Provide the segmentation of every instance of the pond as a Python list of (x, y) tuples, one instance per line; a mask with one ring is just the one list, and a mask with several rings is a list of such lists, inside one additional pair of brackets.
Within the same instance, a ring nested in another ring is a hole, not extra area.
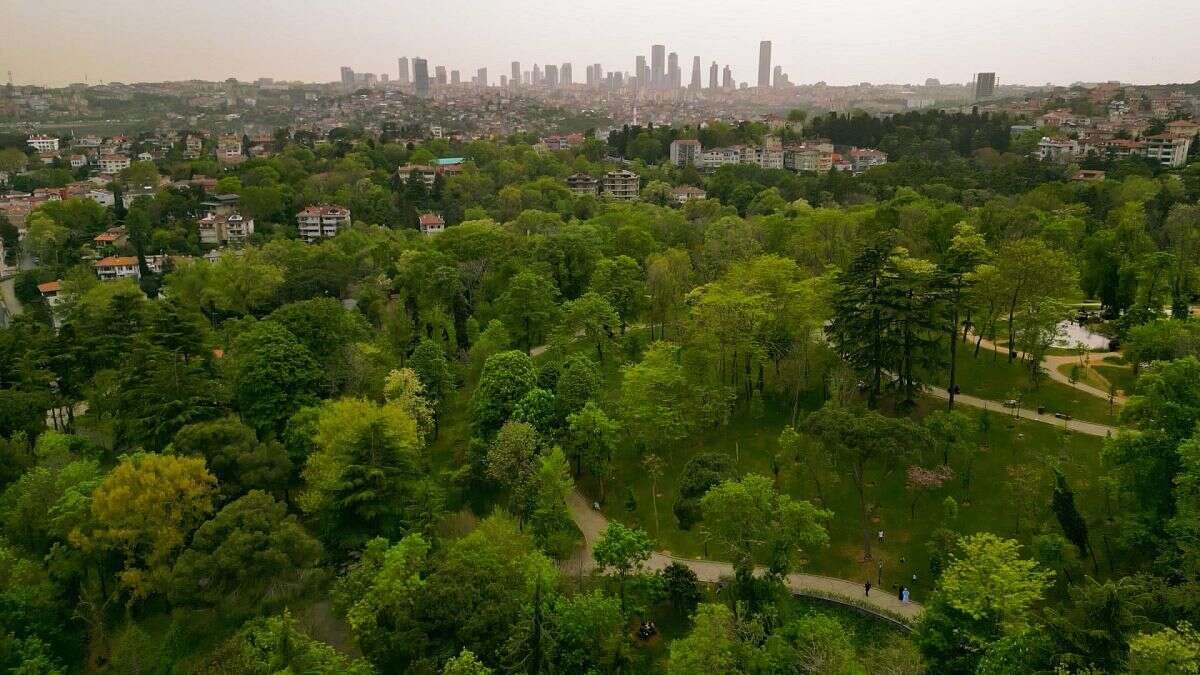
[(1065, 348), (1071, 348), (1081, 345), (1091, 350), (1100, 349), (1108, 349), (1110, 338), (1106, 336), (1091, 330), (1085, 325), (1071, 320), (1065, 320), (1058, 325), (1059, 336), (1053, 344), (1054, 347)]

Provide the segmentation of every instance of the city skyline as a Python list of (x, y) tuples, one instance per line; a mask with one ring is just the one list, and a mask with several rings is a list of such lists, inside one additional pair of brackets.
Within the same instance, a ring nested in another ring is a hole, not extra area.
[[(417, 11), (414, 3), (355, 0), (334, 6), (316, 2), (242, 4), (213, 0), (201, 6), (169, 0), (152, 5), (124, 0), (82, 23), (74, 20), (76, 7), (66, 0), (18, 1), (6, 10), (13, 25), (54, 26), (56, 49), (45, 50), (43, 30), (13, 31), (0, 47), (0, 70), (12, 70), (15, 83), (60, 86), (71, 82), (252, 79), (332, 81), (340, 64), (364, 72), (395, 74), (397, 56), (419, 54), (449, 70), (505, 72), (510, 62), (605, 64), (608, 71), (636, 74), (633, 56), (661, 43), (683, 63), (694, 57), (731, 66), (738, 82), (757, 83), (759, 41), (772, 41), (772, 65), (780, 64), (792, 83), (918, 83), (932, 77), (948, 83), (969, 83), (976, 71), (996, 71), (1010, 84), (1033, 84), (1117, 80), (1136, 83), (1196, 81), (1200, 48), (1186, 30), (1200, 21), (1200, 7), (1194, 3), (1164, 0), (1158, 9), (1172, 16), (1154, 50), (1143, 49), (1130, 31), (1145, 18), (1138, 8), (1110, 0), (1089, 3), (1089, 32), (1054, 31), (1054, 22), (1036, 22), (1041, 4), (1020, 0), (984, 7), (943, 7), (928, 2), (898, 7), (875, 0), (867, 3), (879, 9), (850, 12), (827, 6), (808, 7), (803, 14), (785, 3), (765, 0), (738, 4), (738, 8), (694, 6), (672, 1), (649, 6), (617, 3), (603, 15), (588, 16), (522, 1), (505, 2), (506, 11), (489, 13), (486, 20), (464, 7), (443, 6), (436, 15)], [(226, 38), (222, 50), (212, 50), (209, 42), (218, 26)], [(141, 26), (186, 25), (186, 31), (146, 31)], [(105, 34), (106, 49), (95, 50), (94, 35)], [(521, 22), (533, 10), (540, 21)], [(589, 24), (584, 36), (577, 28), (581, 19)]]

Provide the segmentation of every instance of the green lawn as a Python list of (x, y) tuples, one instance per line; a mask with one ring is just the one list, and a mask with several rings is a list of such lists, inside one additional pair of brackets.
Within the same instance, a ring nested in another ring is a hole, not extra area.
[(1120, 391), (1127, 395), (1133, 395), (1137, 377), (1129, 366), (1120, 366), (1103, 364), (1093, 366), (1094, 370), (1108, 382), (1115, 384)]
[[(1003, 355), (989, 350), (981, 350), (979, 357), (974, 357), (972, 349), (958, 351), (957, 379), (962, 393), (999, 402), (1015, 398), (1020, 400), (1023, 408), (1032, 409), (1043, 406), (1050, 412), (1064, 412), (1078, 419), (1106, 424), (1114, 424), (1114, 418), (1107, 401), (1079, 391), (1066, 384), (1053, 381), (1043, 375), (1037, 387), (1031, 385), (1028, 366), (1017, 361), (1008, 363)], [(947, 386), (948, 372), (942, 370), (935, 374), (934, 381), (940, 386)]]
[[(893, 584), (906, 583), (918, 601), (928, 595), (930, 575), (925, 544), (931, 532), (942, 524), (942, 503), (946, 496), (954, 496), (961, 506), (956, 529), (961, 532), (989, 531), (1027, 541), (1034, 530), (1044, 526), (1051, 532), (1059, 529), (1047, 507), (1052, 486), (1048, 464), (1059, 464), (1070, 480), (1082, 512), (1095, 529), (1103, 527), (1105, 500), (1099, 483), (1101, 438), (1066, 433), (1051, 426), (992, 413), (990, 431), (974, 463), (973, 481), (967, 490), (960, 479), (918, 500), (915, 519), (910, 516), (910, 502), (902, 467), (889, 473), (875, 472), (870, 476), (877, 502), (871, 531), (885, 530), (884, 544), (872, 541), (876, 559), (883, 562), (883, 590), (890, 591)], [(777, 438), (788, 417), (787, 406), (770, 401), (763, 419), (753, 420), (744, 408), (738, 410), (729, 426), (706, 431), (662, 452), (667, 467), (658, 483), (658, 523), (656, 527), (649, 479), (630, 450), (620, 457), (604, 511), (609, 517), (646, 528), (664, 550), (690, 557), (707, 557), (699, 528), (689, 532), (681, 530), (672, 511), (683, 466), (690, 457), (702, 452), (724, 452), (733, 457), (738, 474), (755, 473), (771, 476), (771, 458), (778, 449)], [(791, 496), (820, 502), (835, 513), (829, 526), (830, 546), (810, 553), (806, 571), (848, 579), (876, 578), (875, 562), (861, 563), (862, 534), (857, 498), (849, 478), (827, 469), (817, 473), (822, 489), (819, 493), (809, 468), (784, 461), (778, 484)], [(1038, 467), (1043, 487), (1042, 505), (1034, 507), (1033, 522), (1023, 522), (1019, 533), (1006, 468), (1026, 464)], [(637, 509), (631, 513), (626, 510), (627, 487), (633, 488)], [(725, 558), (722, 551), (708, 550), (708, 558)], [(961, 409), (977, 421), (979, 413), (965, 407)], [(940, 461), (930, 456), (925, 463), (928, 467)], [(590, 491), (592, 483), (585, 477), (581, 484)], [(805, 408), (812, 409), (818, 402), (810, 400)], [(927, 405), (942, 406), (940, 400)]]

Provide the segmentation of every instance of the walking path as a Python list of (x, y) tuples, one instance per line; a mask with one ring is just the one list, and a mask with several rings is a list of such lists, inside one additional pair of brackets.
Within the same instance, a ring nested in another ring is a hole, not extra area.
[[(919, 616), (922, 606), (916, 603), (901, 603), (895, 595), (880, 590), (868, 597), (863, 597), (864, 587), (861, 582), (804, 574), (789, 574), (785, 581), (792, 594), (821, 599), (857, 608), (890, 622), (906, 630), (911, 630), (910, 622)], [(572, 517), (583, 535), (584, 545), (577, 555), (562, 566), (569, 572), (582, 574), (595, 569), (592, 554), (594, 544), (609, 522), (599, 510), (595, 510), (577, 490), (568, 495), (567, 503)], [(674, 562), (682, 563), (694, 571), (701, 582), (715, 583), (734, 574), (733, 565), (724, 562), (683, 558), (664, 553), (654, 552), (644, 567), (651, 571), (659, 571)]]
[[(1118, 428), (1102, 424), (1073, 419), (1067, 420), (1060, 419), (1051, 414), (1038, 414), (1036, 410), (1021, 408), (1017, 409), (1005, 407), (999, 402), (980, 398), (966, 394), (959, 393), (954, 396), (955, 404), (962, 404), (970, 407), (999, 412), (1010, 416), (1015, 414), (1020, 418), (1056, 426), (1075, 432), (1102, 437), (1106, 437), (1116, 434)], [(930, 395), (943, 400), (948, 400), (950, 392), (943, 388), (930, 386), (927, 391)]]
[[(1075, 364), (1079, 357), (1072, 355), (1048, 355), (1043, 358), (1042, 364), (1044, 372), (1050, 379), (1072, 387), (1078, 390), (1106, 401), (1110, 398), (1108, 392), (1082, 382), (1072, 383), (1069, 377), (1058, 370), (1059, 366), (1066, 364)], [(1102, 362), (1107, 357), (1121, 357), (1120, 352), (1092, 352), (1088, 354), (1089, 362)], [(1007, 350), (984, 338), (981, 342), (981, 347), (998, 352), (1003, 355), (1007, 355)], [(1125, 403), (1125, 395), (1118, 393), (1114, 399), (1119, 403)], [(1016, 358), (1024, 358), (1025, 354), (1020, 351), (1016, 351)]]

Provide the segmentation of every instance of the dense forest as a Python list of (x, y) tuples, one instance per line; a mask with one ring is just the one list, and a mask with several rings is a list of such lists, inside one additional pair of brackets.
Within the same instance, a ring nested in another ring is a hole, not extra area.
[[(1200, 285), (1200, 163), (1170, 174), (1143, 162), (1106, 163), (1107, 180), (1070, 181), (1071, 169), (1031, 160), (1003, 117), (923, 113), (886, 119), (834, 115), (811, 120), (807, 133), (887, 150), (894, 161), (861, 174), (810, 175), (733, 165), (708, 175), (662, 162), (672, 138), (700, 132), (711, 142), (752, 142), (769, 132), (760, 125), (627, 129), (553, 153), (525, 138), (400, 146), (344, 128), (323, 139), (277, 133), (275, 154), (225, 170), (208, 160), (139, 162), (116, 178), (115, 191), (206, 174), (257, 224), (249, 244), (206, 257), (195, 227), (204, 192), (168, 185), (124, 208), (71, 199), (36, 208), (18, 246), (13, 225), (0, 223), (9, 251), (39, 261), (12, 282), (24, 309), (0, 334), (0, 667), (11, 673), (834, 673), (1195, 672), (1200, 663), (1200, 325), (1192, 316)], [(793, 596), (788, 575), (803, 572), (875, 584), (874, 594), (912, 593), (920, 611), (855, 613), (853, 598), (830, 603)], [(642, 200), (625, 204), (571, 193), (563, 178), (612, 169), (615, 154), (641, 176)], [(317, 244), (296, 239), (295, 212), (321, 202), (349, 207), (354, 225)], [(1062, 326), (1082, 311), (1120, 353), (1062, 347)], [(954, 401), (958, 394), (1061, 412), (1060, 426)], [(97, 281), (91, 261), (111, 253), (138, 257), (141, 278)], [(464, 156), (464, 170), (426, 186), (396, 168)], [(661, 551), (728, 565), (721, 581), (708, 584), (687, 561), (659, 565)], [(25, 188), (66, 183), (71, 172), (51, 168), (16, 177)], [(446, 217), (445, 232), (423, 236), (416, 217), (431, 210)], [(675, 204), (672, 187), (701, 185), (709, 198)], [(98, 248), (93, 237), (120, 224), (129, 241)], [(61, 279), (60, 300), (48, 304), (37, 284)], [(1111, 430), (1089, 436), (1070, 417)], [(160, 273), (146, 261), (168, 255)]]

